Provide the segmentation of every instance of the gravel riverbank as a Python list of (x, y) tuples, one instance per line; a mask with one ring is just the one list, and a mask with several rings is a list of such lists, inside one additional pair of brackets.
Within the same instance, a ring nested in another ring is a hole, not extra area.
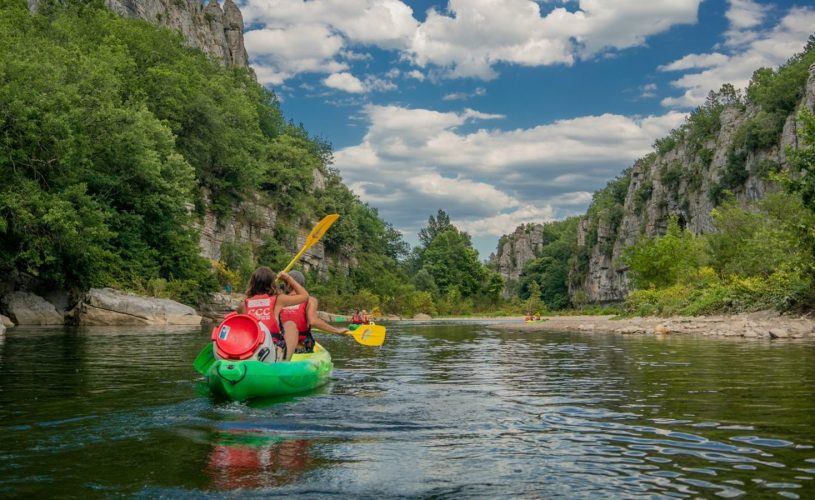
[(759, 311), (761, 312), (691, 317), (641, 317), (617, 319), (613, 316), (553, 316), (542, 322), (526, 323), (521, 319), (516, 322), (497, 322), (490, 327), (511, 330), (547, 330), (585, 332), (601, 332), (625, 334), (693, 335), (780, 339), (815, 338), (815, 320), (812, 316), (790, 315), (781, 315), (772, 311)]

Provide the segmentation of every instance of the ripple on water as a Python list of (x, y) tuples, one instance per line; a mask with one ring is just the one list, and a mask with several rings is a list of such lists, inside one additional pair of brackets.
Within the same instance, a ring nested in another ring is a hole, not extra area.
[[(808, 412), (789, 412), (815, 399), (812, 350), (803, 345), (771, 346), (683, 338), (656, 339), (580, 334), (491, 332), (479, 325), (434, 324), (390, 327), (388, 342), (381, 349), (367, 349), (337, 337), (321, 338), (336, 360), (332, 383), (310, 394), (248, 403), (221, 403), (198, 394), (190, 364), (207, 334), (167, 335), (119, 334), (116, 338), (57, 335), (6, 341), (0, 349), (0, 467), (6, 474), (0, 480), (0, 494), (37, 477), (37, 485), (95, 494), (152, 497), (263, 496), (267, 495), (365, 497), (527, 497), (604, 498), (799, 495), (811, 492), (815, 473), (811, 449), (815, 420)], [(33, 362), (43, 343), (64, 353), (45, 366)], [(781, 367), (772, 386), (765, 388), (767, 363)], [(139, 352), (145, 363), (131, 364), (133, 352)], [(44, 377), (55, 381), (47, 387), (38, 382)]]

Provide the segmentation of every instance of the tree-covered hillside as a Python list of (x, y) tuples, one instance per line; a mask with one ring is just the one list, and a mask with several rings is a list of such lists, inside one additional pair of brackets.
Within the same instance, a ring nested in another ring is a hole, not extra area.
[[(94, 286), (110, 286), (166, 294), (192, 303), (218, 286), (211, 264), (200, 257), (195, 224), (205, 213), (225, 214), (244, 199), (260, 199), (276, 208), (278, 215), (274, 235), (255, 248), (236, 243), (226, 250), (219, 269), (240, 277), (240, 267), (286, 262), (296, 249), (295, 231), (331, 211), (343, 216), (325, 239), (327, 251), (333, 256), (347, 255), (359, 261), (355, 274), (395, 273), (398, 254), (405, 251), (401, 236), (344, 186), (336, 171), (330, 169), (331, 146), (283, 117), (275, 94), (259, 85), (247, 70), (223, 67), (186, 45), (178, 33), (137, 20), (122, 18), (104, 9), (103, 2), (52, 2), (31, 15), (24, 0), (4, 0), (0, 5), (0, 228), (0, 274), (37, 289), (59, 288), (78, 291)], [(359, 277), (346, 285), (356, 291), (361, 280), (376, 293), (386, 293)], [(326, 181), (315, 188), (315, 174)]]

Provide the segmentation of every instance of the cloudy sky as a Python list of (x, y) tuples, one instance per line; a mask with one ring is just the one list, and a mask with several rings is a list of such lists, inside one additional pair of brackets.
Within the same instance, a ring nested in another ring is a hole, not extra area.
[(498, 238), (525, 222), (543, 222), (585, 212), (593, 193), (651, 149), (652, 142), (680, 124), (688, 110), (702, 103), (708, 92), (727, 82), (744, 87), (757, 67), (779, 65), (802, 48), (815, 28), (815, 8), (810, 1), (692, 0), (238, 0), (246, 23), (245, 43), (258, 79), (279, 94), (285, 114), (335, 145), (335, 164), (348, 185), (415, 244), (417, 231), (439, 207), (447, 211), (457, 226), (469, 232), (482, 258), (495, 251)]

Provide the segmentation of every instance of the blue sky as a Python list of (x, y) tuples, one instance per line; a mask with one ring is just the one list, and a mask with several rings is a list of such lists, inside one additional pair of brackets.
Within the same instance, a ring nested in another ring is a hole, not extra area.
[(815, 7), (808, 2), (734, 0), (471, 0), (239, 0), (246, 24), (245, 39), (250, 61), (260, 81), (279, 94), (285, 114), (335, 145), (335, 164), (350, 187), (415, 244), (417, 232), (440, 207), (448, 212), (455, 225), (470, 233), (482, 259), (494, 252), (498, 238), (523, 223), (550, 221), (585, 212), (593, 193), (651, 149), (651, 144), (682, 122), (684, 115), (725, 82), (744, 87), (755, 68), (778, 65), (803, 47), (815, 27)]

